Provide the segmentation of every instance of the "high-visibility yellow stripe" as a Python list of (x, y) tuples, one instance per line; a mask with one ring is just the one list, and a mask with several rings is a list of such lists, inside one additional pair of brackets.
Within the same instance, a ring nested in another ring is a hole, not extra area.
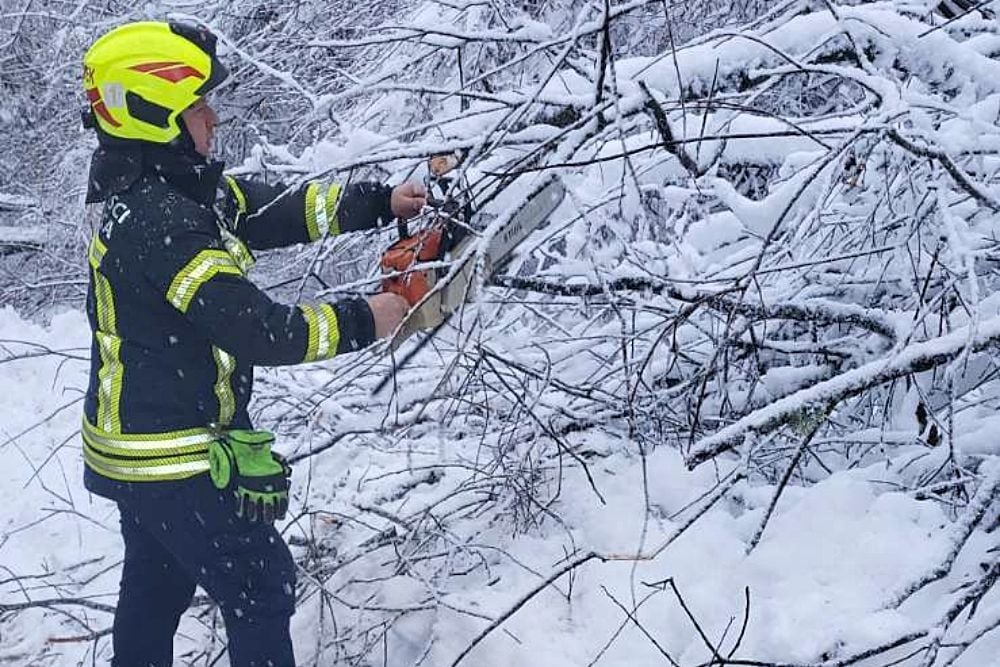
[(102, 429), (113, 433), (121, 431), (120, 410), (120, 400), (122, 388), (122, 378), (124, 369), (120, 360), (121, 340), (117, 336), (100, 331), (95, 331), (95, 336), (102, 365), (98, 371), (98, 392), (97, 421)]
[(89, 243), (88, 254), (89, 262), (92, 268), (95, 269), (99, 268), (102, 260), (107, 251), (105, 244), (100, 239), (96, 233), (92, 238), (90, 245)]
[(207, 428), (196, 428), (170, 432), (148, 433), (109, 433), (92, 424), (85, 418), (82, 423), (82, 435), (86, 441), (107, 452), (122, 456), (152, 456), (151, 452), (166, 451), (174, 453), (186, 448), (195, 448), (203, 449), (211, 442), (218, 438), (218, 434)]
[[(180, 456), (195, 454), (207, 451), (208, 444), (215, 438), (182, 446), (171, 443), (141, 442), (116, 442), (110, 445), (108, 439), (95, 438), (84, 431), (83, 436), (85, 444), (98, 453), (110, 457), (126, 458), (130, 461), (136, 460), (170, 458)], [(171, 445), (159, 447), (154, 446), (158, 444)], [(122, 448), (122, 444), (128, 445)]]
[(93, 270), (94, 284), (94, 288), (96, 300), (96, 310), (98, 326), (100, 330), (110, 334), (117, 334), (117, 326), (114, 295), (109, 281), (99, 270)]
[(334, 308), (328, 304), (322, 304), (318, 306), (303, 305), (299, 307), (306, 321), (308, 336), (307, 348), (304, 361), (313, 361), (331, 358), (336, 355), (339, 342), (339, 326)]
[(319, 351), (321, 358), (328, 358), (336, 355), (339, 342), (339, 327), (336, 312), (330, 304), (322, 304), (319, 306), (320, 318), (326, 335), (325, 336), (326, 345), (321, 344)]
[(86, 465), (102, 476), (121, 481), (164, 481), (188, 478), (209, 471), (209, 463), (207, 449), (197, 453), (181, 456), (162, 458), (154, 458), (136, 461), (132, 460), (125, 460), (103, 456), (85, 441), (84, 446), (84, 458)]
[(338, 218), (336, 214), (340, 203), (341, 192), (341, 186), (335, 183), (331, 183), (326, 198), (326, 205), (327, 217), (329, 221), (331, 235), (339, 235), (341, 231)]
[(208, 428), (196, 428), (169, 432), (134, 434), (110, 433), (92, 424), (85, 418), (82, 423), (85, 462), (94, 471), (109, 478), (126, 481), (155, 481), (187, 478), (208, 470), (208, 446), (219, 436)]
[(182, 312), (187, 312), (194, 297), (200, 287), (219, 274), (243, 275), (232, 256), (228, 252), (218, 249), (206, 249), (201, 251), (176, 274), (167, 291), (167, 299), (175, 307)]
[(315, 241), (328, 235), (336, 235), (341, 232), (339, 222), (336, 214), (341, 194), (341, 187), (337, 184), (329, 184), (317, 182), (311, 182), (306, 188), (305, 202), (306, 224), (310, 240)]
[(223, 426), (229, 425), (235, 413), (235, 396), (231, 384), (231, 378), (236, 366), (236, 358), (214, 345), (212, 349), (217, 368), (217, 380), (214, 388), (215, 394), (219, 402), (219, 414), (217, 423)]
[(226, 250), (235, 262), (238, 268), (246, 275), (253, 267), (256, 262), (256, 260), (249, 248), (238, 237), (224, 230), (221, 233)]
[(236, 199), (237, 203), (237, 209), (240, 214), (245, 215), (248, 210), (247, 200), (245, 194), (240, 187), (237, 182), (233, 177), (226, 175), (225, 179)]
[(306, 222), (309, 239), (314, 242), (322, 237), (317, 224), (316, 211), (316, 206), (317, 194), (321, 186), (319, 182), (311, 182), (307, 187), (305, 197), (305, 208)]
[(305, 354), (304, 361), (313, 361), (317, 359), (319, 342), (319, 332), (318, 315), (315, 309), (309, 305), (301, 305), (299, 308), (306, 322), (308, 335), (307, 342), (307, 349)]
[(102, 429), (113, 433), (121, 431), (120, 408), (124, 370), (121, 358), (121, 339), (118, 335), (113, 291), (107, 278), (95, 268), (92, 272), (96, 305), (97, 329), (94, 334), (101, 363), (98, 374), (97, 420)]

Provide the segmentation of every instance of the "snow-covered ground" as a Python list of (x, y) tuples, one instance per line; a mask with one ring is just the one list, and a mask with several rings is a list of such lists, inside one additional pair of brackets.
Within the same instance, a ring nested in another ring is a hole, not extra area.
[[(324, 579), (324, 588), (342, 604), (337, 611), (340, 628), (357, 628), (387, 617), (399, 619), (387, 633), (385, 665), (449, 665), (474, 637), (573, 557), (592, 552), (598, 555), (538, 593), (466, 657), (467, 665), (652, 665), (706, 663), (712, 655), (701, 633), (725, 656), (738, 644), (737, 658), (814, 665), (823, 655), (836, 659), (934, 625), (963, 575), (974, 576), (994, 537), (977, 532), (949, 578), (929, 586), (898, 609), (883, 609), (884, 602), (936, 564), (947, 550), (948, 518), (938, 504), (895, 491), (893, 476), (880, 466), (840, 472), (807, 489), (794, 484), (784, 492), (758, 546), (748, 556), (747, 548), (773, 495), (774, 487), (738, 481), (725, 500), (712, 505), (713, 491), (729, 471), (707, 465), (688, 473), (678, 452), (658, 446), (643, 460), (633, 443), (608, 436), (570, 435), (569, 444), (588, 451), (593, 487), (578, 467), (567, 467), (551, 518), (515, 533), (512, 518), (487, 514), (464, 518), (444, 541), (451, 560), (485, 561), (467, 574), (431, 581), (418, 566), (385, 574), (386, 550), (358, 546), (397, 520), (397, 536), (423, 529), (401, 519), (409, 508), (448, 502), (448, 478), (468, 465), (469, 443), (429, 428), (404, 451), (344, 443), (310, 459), (310, 473), (298, 474), (293, 516), (308, 507), (320, 512), (283, 526), (306, 570), (310, 569), (308, 549), (321, 550), (340, 570)], [(86, 374), (88, 327), (83, 314), (66, 311), (45, 328), (25, 321), (9, 308), (0, 311), (0, 434), (0, 496), (0, 665), (42, 667), (99, 664), (110, 656), (108, 636), (122, 555), (115, 506), (84, 491), (77, 429)], [(305, 593), (293, 625), (300, 664), (337, 665), (329, 648), (317, 659), (316, 648), (338, 633), (314, 588)], [(176, 642), (179, 664), (204, 665), (221, 647), (211, 628), (219, 619), (200, 605), (187, 614)], [(999, 664), (1000, 636), (994, 636), (963, 656), (957, 666), (982, 667)], [(1000, 615), (1000, 596), (994, 593), (983, 601), (967, 632)], [(866, 664), (884, 665), (910, 651), (906, 646)], [(706, 513), (687, 530), (677, 533), (704, 509)], [(633, 624), (623, 612), (638, 605)], [(359, 639), (344, 631), (344, 644)]]

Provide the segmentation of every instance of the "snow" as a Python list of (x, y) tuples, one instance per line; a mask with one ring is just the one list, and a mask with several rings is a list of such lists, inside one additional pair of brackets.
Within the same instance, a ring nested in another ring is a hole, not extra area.
[[(611, 597), (623, 603), (649, 595), (637, 618), (682, 665), (710, 657), (672, 594), (645, 585), (671, 578), (709, 637), (720, 637), (732, 616), (741, 617), (744, 588), (749, 588), (753, 613), (742, 650), (760, 660), (809, 661), (825, 651), (843, 653), (917, 629), (934, 610), (936, 597), (922, 596), (896, 610), (881, 609), (886, 597), (934, 564), (933, 555), (946, 547), (941, 527), (950, 521), (938, 505), (889, 489), (886, 470), (876, 467), (838, 472), (814, 486), (787, 488), (757, 548), (746, 556), (746, 544), (775, 490), (769, 484), (739, 482), (729, 500), (717, 505), (657, 559), (638, 562), (590, 562), (574, 574), (571, 598), (566, 578), (528, 603), (506, 626), (475, 649), (468, 660), (485, 667), (521, 663), (575, 666), (596, 656), (623, 618)], [(691, 504), (715, 486), (718, 472), (706, 467), (688, 473), (679, 451), (656, 447), (646, 458), (647, 498), (635, 442), (590, 432), (572, 437), (575, 445), (604, 452), (605, 459), (593, 467), (594, 481), (606, 503), (599, 503), (579, 467), (567, 467), (557, 508), (562, 521), (514, 534), (492, 519), (454, 539), (490, 545), (489, 576), (467, 575), (435, 594), (446, 606), (436, 613), (426, 607), (432, 582), (410, 573), (354, 585), (381, 570), (380, 558), (356, 551), (366, 530), (358, 524), (313, 522), (310, 532), (323, 543), (359, 560), (346, 563), (328, 587), (344, 587), (341, 596), (371, 609), (414, 609), (390, 633), (390, 665), (411, 665), (430, 644), (429, 664), (447, 664), (486, 624), (471, 613), (492, 618), (559, 565), (570, 549), (628, 556), (652, 549), (680, 526)], [(0, 469), (0, 488), (10, 490), (0, 524), (0, 560), (3, 564), (0, 604), (64, 595), (113, 604), (121, 550), (113, 504), (87, 495), (79, 485), (82, 463), (76, 434), (80, 393), (86, 380), (87, 322), (79, 312), (64, 313), (45, 328), (28, 323), (9, 308), (0, 311), (0, 338), (7, 358), (39, 346), (72, 351), (78, 358), (34, 357), (0, 363), (0, 386), (19, 388), (3, 404), (3, 453), (9, 463)], [(409, 454), (354, 444), (335, 448), (312, 462), (309, 493), (297, 472), (293, 509), (323, 506), (330, 517), (358, 514), (355, 508), (372, 507), (397, 516), (419, 516), (419, 507), (444, 504), (465, 473), (451, 467), (474, 454), (477, 439), (444, 437), (432, 430), (422, 439), (413, 438)], [(7, 619), (0, 659), (44, 655), (51, 639), (86, 634), (68, 617), (31, 610)], [(661, 665), (657, 649), (631, 625), (603, 657), (611, 664)], [(312, 664), (318, 600), (304, 600), (294, 620), (296, 646), (303, 664)], [(92, 653), (108, 658), (108, 641), (60, 643), (60, 658), (31, 664), (75, 664)], [(180, 655), (206, 641), (205, 629), (188, 614), (177, 641)], [(425, 477), (404, 470), (427, 463), (444, 473), (439, 482), (409, 484)], [(77, 610), (102, 629), (111, 623), (107, 612)], [(12, 579), (34, 575), (44, 579), (26, 588)], [(390, 492), (401, 485), (411, 486), (404, 498)], [(304, 527), (294, 523), (285, 527), (293, 537)], [(378, 515), (367, 512), (369, 522), (386, 525)]]
[(42, 228), (38, 227), (10, 226), (0, 226), (0, 246), (8, 244), (21, 245), (29, 244), (34, 245), (43, 245), (46, 238), (46, 233)]
[(740, 220), (746, 228), (762, 238), (771, 234), (783, 223), (796, 217), (794, 210), (808, 210), (813, 207), (824, 185), (823, 172), (830, 173), (836, 165), (832, 161), (817, 161), (806, 168), (801, 170), (772, 191), (767, 198), (761, 201), (753, 201), (740, 195), (727, 180), (718, 179), (714, 181), (717, 195)]
[[(0, 387), (4, 387), (3, 418), (0, 428), (0, 453), (9, 464), (0, 467), (0, 488), (4, 489), (5, 504), (0, 514), (0, 592), (2, 603), (24, 602), (28, 597), (60, 598), (59, 590), (95, 575), (93, 601), (113, 605), (116, 575), (99, 573), (117, 565), (120, 545), (114, 508), (104, 503), (93, 503), (81, 485), (82, 462), (76, 438), (82, 406), (82, 393), (86, 386), (89, 350), (89, 326), (84, 315), (73, 311), (54, 318), (49, 329), (24, 322), (11, 307), (0, 309), (0, 357)], [(65, 619), (50, 625), (41, 611), (31, 611), (6, 627), (0, 661), (21, 656), (21, 661), (44, 654), (51, 637), (80, 634), (84, 629)], [(8, 361), (13, 357), (37, 351), (36, 345), (74, 355), (68, 359), (55, 355), (35, 357), (24, 361)], [(30, 587), (26, 589), (17, 584), (16, 577), (29, 577)]]
[(0, 210), (6, 209), (11, 210), (17, 210), (37, 205), (36, 201), (30, 198), (22, 196), (0, 192)]

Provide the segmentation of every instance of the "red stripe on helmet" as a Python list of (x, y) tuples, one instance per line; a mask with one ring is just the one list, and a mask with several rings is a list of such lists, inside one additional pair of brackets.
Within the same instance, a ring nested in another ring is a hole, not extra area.
[(171, 67), (181, 66), (183, 63), (179, 61), (159, 61), (155, 62), (144, 63), (129, 67), (129, 69), (140, 72), (148, 72)]
[(98, 88), (86, 89), (86, 95), (93, 109), (101, 118), (114, 127), (121, 127), (121, 124), (111, 115), (101, 97)]
[(165, 79), (173, 83), (177, 83), (191, 77), (204, 80), (206, 76), (193, 67), (184, 64), (183, 66), (175, 67), (168, 69), (150, 72), (155, 76)]
[(176, 84), (188, 78), (206, 79), (205, 75), (195, 68), (178, 61), (156, 61), (158, 62), (143, 63), (130, 67), (129, 69), (136, 71), (153, 75)]

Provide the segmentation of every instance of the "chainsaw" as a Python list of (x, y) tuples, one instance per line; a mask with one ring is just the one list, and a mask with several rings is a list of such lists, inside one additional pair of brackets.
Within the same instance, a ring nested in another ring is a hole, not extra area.
[[(534, 231), (544, 225), (566, 195), (561, 180), (555, 177), (544, 178), (534, 186), (523, 204), (499, 222), (475, 208), (467, 186), (461, 187), (449, 175), (460, 163), (460, 155), (438, 155), (430, 158), (425, 183), (428, 195), (429, 221), (421, 230), (411, 234), (407, 221), (399, 220), (397, 224), (398, 238), (383, 254), (380, 262), (383, 275), (382, 290), (403, 296), (412, 307), (408, 324), (411, 331), (433, 329), (448, 319), (472, 296), (470, 283), (477, 256), (485, 259), (484, 274), (488, 277), (505, 264), (519, 244)], [(470, 247), (478, 240), (487, 245), (473, 254)]]
[[(397, 224), (398, 239), (383, 253), (380, 263), (383, 275), (382, 290), (403, 296), (412, 307), (402, 329), (393, 342), (395, 347), (416, 330), (431, 332), (407, 356), (396, 363), (397, 369), (416, 354), (473, 295), (472, 277), (479, 261), (484, 281), (506, 264), (518, 246), (534, 231), (543, 226), (565, 198), (565, 189), (560, 179), (553, 175), (544, 176), (530, 186), (530, 192), (521, 205), (496, 218), (476, 207), (468, 184), (450, 175), (461, 165), (462, 156), (454, 154), (433, 155), (428, 162), (425, 184), (428, 196), (428, 212), (421, 230), (411, 232), (407, 221), (399, 220)], [(477, 241), (482, 245), (472, 248)]]

